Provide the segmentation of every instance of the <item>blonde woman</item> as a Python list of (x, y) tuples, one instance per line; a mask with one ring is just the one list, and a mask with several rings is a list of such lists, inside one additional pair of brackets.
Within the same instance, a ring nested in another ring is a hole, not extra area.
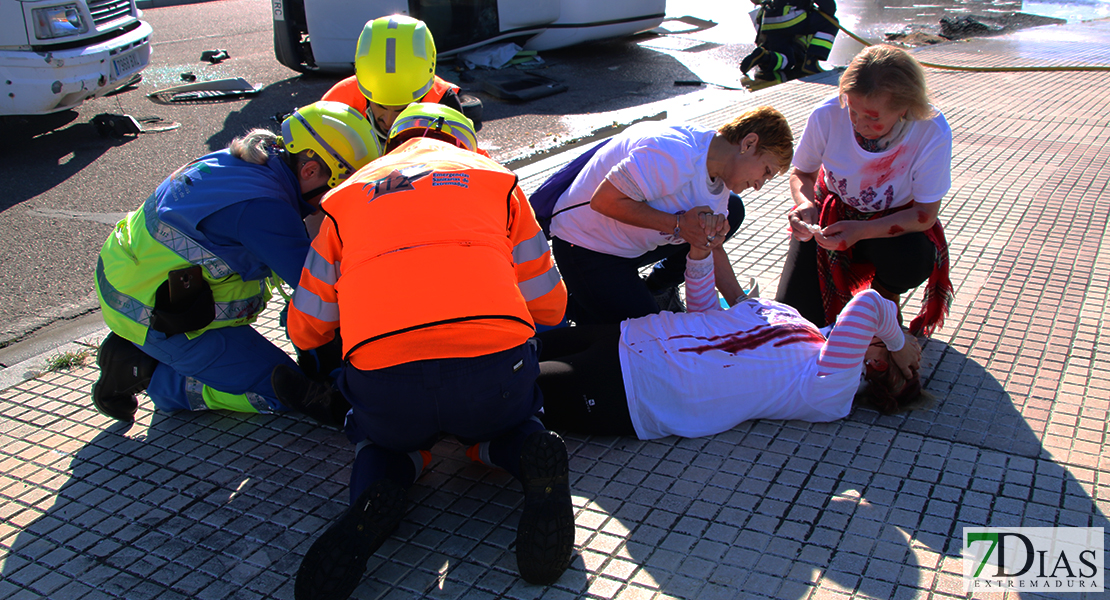
[(911, 332), (928, 335), (942, 324), (951, 300), (952, 287), (948, 277), (947, 245), (938, 217), (942, 200), (951, 186), (952, 133), (942, 114), (929, 103), (923, 68), (907, 51), (890, 46), (872, 46), (857, 55), (841, 77), (838, 95), (819, 104), (812, 113), (794, 156), (790, 187), (796, 206), (787, 214), (793, 238), (775, 300), (795, 307), (806, 319), (821, 326), (832, 322), (855, 293), (870, 287), (897, 304), (901, 295), (927, 281), (922, 312), (910, 323)]
[[(135, 394), (144, 389), (157, 408), (165, 411), (224, 409), (245, 412), (273, 412), (289, 410), (276, 396), (269, 377), (276, 364), (294, 365), (286, 353), (250, 325), (265, 308), (270, 292), (263, 280), (274, 274), (289, 282), (298, 281), (311, 244), (302, 219), (315, 211), (322, 195), (379, 154), (369, 122), (352, 109), (340, 103), (320, 102), (299, 109), (284, 121), (281, 137), (260, 128), (234, 140), (228, 149), (207, 154), (176, 170), (133, 212), (119, 222), (102, 247), (97, 265), (96, 286), (106, 324), (112, 330), (100, 347), (97, 360), (102, 372), (92, 389), (93, 404), (102, 414), (121, 421), (133, 421), (139, 404)], [(338, 406), (335, 412), (309, 415), (322, 421), (340, 425), (347, 408)]]

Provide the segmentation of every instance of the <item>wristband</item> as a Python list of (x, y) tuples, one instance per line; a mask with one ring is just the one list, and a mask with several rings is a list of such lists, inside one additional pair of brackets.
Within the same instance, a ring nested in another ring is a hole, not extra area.
[(680, 229), (680, 222), (681, 216), (686, 211), (680, 211), (675, 213), (676, 219), (676, 223), (673, 232), (674, 238), (681, 238)]

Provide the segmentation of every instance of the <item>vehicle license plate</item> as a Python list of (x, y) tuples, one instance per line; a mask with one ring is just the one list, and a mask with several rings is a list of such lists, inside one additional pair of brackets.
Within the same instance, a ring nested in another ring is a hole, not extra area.
[(141, 60), (137, 52), (133, 52), (112, 60), (113, 61), (113, 79), (117, 79), (134, 71), (141, 67)]

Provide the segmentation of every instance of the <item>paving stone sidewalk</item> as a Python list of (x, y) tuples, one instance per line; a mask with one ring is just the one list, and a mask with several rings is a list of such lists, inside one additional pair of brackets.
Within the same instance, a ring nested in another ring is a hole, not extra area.
[[(941, 212), (950, 245), (957, 298), (946, 326), (925, 345), (927, 388), (938, 397), (933, 409), (890, 418), (859, 408), (845, 421), (826, 424), (772, 421), (750, 422), (714, 437), (692, 440), (569, 436), (577, 532), (573, 566), (553, 587), (538, 587), (518, 579), (512, 546), (522, 496), (509, 475), (471, 464), (454, 441), (438, 444), (430, 469), (410, 492), (413, 506), (395, 536), (377, 553), (353, 598), (519, 599), (963, 598), (961, 530), (967, 526), (1109, 526), (1110, 457), (1104, 449), (1110, 394), (1108, 283), (1110, 279), (1110, 79), (1105, 72), (981, 73), (929, 70), (929, 83), (954, 132), (953, 186)], [(154, 412), (145, 396), (136, 422), (128, 427), (98, 415), (88, 398), (98, 370), (94, 366), (30, 379), (0, 393), (0, 599), (291, 599), (292, 577), (311, 541), (346, 505), (351, 449), (342, 435), (293, 416)], [(925, 62), (981, 66), (1110, 64), (1110, 22), (1098, 21), (919, 49), (915, 55)], [(745, 198), (748, 218), (729, 250), (739, 273), (755, 276), (772, 295), (785, 254), (788, 189), (782, 178)], [(739, 110), (762, 103), (781, 109), (799, 134), (813, 105), (835, 92), (836, 73), (737, 96), (735, 106), (708, 114), (670, 114), (670, 118), (717, 126)], [(518, 170), (529, 192), (570, 153)], [(258, 326), (290, 351), (272, 310)], [(904, 311), (915, 314), (918, 300), (911, 297)]]

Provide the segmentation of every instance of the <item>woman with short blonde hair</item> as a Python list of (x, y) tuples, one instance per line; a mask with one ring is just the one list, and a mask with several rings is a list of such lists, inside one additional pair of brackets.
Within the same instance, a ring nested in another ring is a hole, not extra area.
[[(681, 284), (687, 247), (705, 247), (718, 237), (731, 238), (743, 223), (744, 204), (739, 194), (749, 189), (758, 191), (765, 183), (788, 169), (793, 151), (793, 135), (783, 114), (770, 106), (754, 107), (730, 119), (716, 130), (691, 124), (638, 123), (600, 143), (553, 175), (531, 197), (533, 205), (549, 208), (552, 251), (570, 295), (568, 317), (576, 323), (613, 323), (666, 310), (682, 311), (676, 288)], [(742, 287), (723, 248), (715, 249), (716, 284), (730, 306), (756, 293), (754, 280)], [(728, 215), (715, 231), (704, 229), (706, 215)], [(640, 269), (655, 264), (647, 278), (640, 275)]]
[(886, 45), (876, 45), (865, 49), (852, 60), (840, 79), (839, 88), (841, 107), (845, 106), (844, 99), (847, 94), (852, 93), (867, 96), (887, 94), (891, 105), (906, 109), (905, 120), (929, 120), (937, 114), (929, 99), (924, 70), (920, 63), (904, 50)]
[(811, 114), (794, 157), (789, 187), (796, 206), (787, 214), (793, 237), (775, 299), (796, 308), (806, 318), (820, 326), (835, 321), (838, 312), (861, 290), (871, 288), (897, 304), (901, 296), (927, 281), (920, 314), (909, 324), (913, 333), (929, 335), (942, 324), (952, 297), (952, 285), (948, 278), (947, 244), (938, 217), (942, 200), (951, 186), (952, 133), (942, 114), (929, 103), (923, 67), (905, 50), (889, 46), (872, 46), (855, 57), (842, 76), (838, 94), (820, 103)]

